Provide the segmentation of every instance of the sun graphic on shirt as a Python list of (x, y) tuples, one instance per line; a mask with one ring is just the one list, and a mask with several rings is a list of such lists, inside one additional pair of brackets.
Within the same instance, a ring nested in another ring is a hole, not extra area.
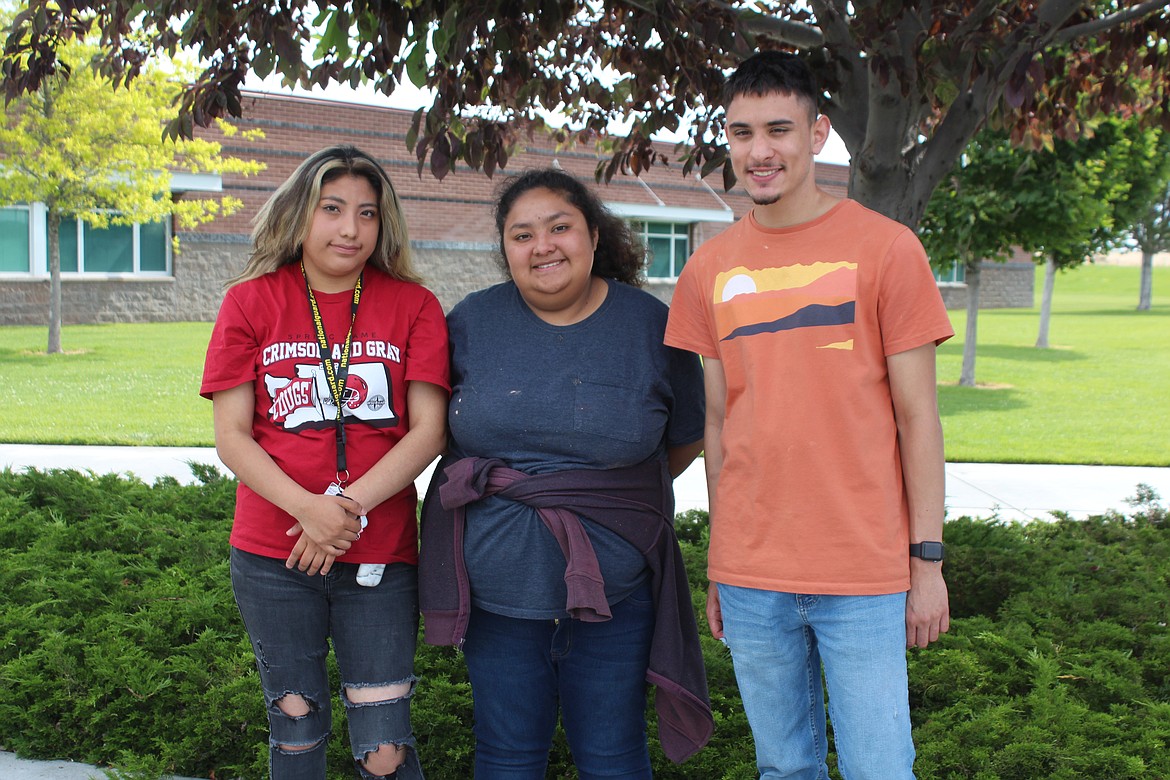
[(758, 289), (756, 282), (752, 277), (746, 274), (738, 274), (728, 279), (723, 287), (722, 294), (722, 301), (727, 301), (739, 294), (749, 294), (756, 293)]
[(724, 340), (767, 334), (787, 333), (810, 335), (818, 349), (849, 350), (853, 348), (852, 328), (855, 318), (858, 265), (853, 261), (822, 262), (807, 263), (795, 262), (776, 267), (756, 268), (741, 266), (730, 268), (716, 276), (713, 293), (716, 327), (719, 339)]

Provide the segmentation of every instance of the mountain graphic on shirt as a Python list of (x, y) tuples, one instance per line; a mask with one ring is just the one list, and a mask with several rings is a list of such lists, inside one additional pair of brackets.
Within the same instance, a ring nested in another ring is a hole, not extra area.
[(761, 334), (824, 328), (824, 338), (818, 340), (817, 348), (852, 349), (852, 326), (855, 320), (857, 277), (857, 263), (841, 261), (786, 265), (780, 267), (755, 269), (739, 266), (716, 275), (714, 289), (714, 309), (717, 335), (723, 341)]

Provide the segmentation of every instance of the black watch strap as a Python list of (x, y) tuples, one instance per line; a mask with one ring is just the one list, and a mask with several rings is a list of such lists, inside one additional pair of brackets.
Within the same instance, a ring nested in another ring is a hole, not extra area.
[(933, 562), (942, 562), (945, 558), (945, 548), (942, 542), (936, 541), (926, 541), (924, 542), (909, 544), (909, 552), (910, 556), (919, 558), (926, 561)]

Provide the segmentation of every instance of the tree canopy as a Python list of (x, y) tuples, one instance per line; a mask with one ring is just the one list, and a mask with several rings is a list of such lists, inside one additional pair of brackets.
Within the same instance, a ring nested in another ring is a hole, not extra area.
[(42, 80), (37, 89), (8, 103), (0, 130), (0, 204), (43, 202), (47, 211), (50, 284), (48, 352), (59, 352), (62, 315), (58, 226), (66, 219), (81, 219), (95, 228), (154, 222), (173, 216), (184, 229), (236, 211), (242, 204), (236, 199), (219, 195), (172, 197), (171, 183), (174, 172), (255, 174), (262, 166), (258, 163), (221, 155), (220, 143), (200, 139), (166, 140), (161, 132), (172, 111), (179, 86), (158, 70), (143, 74), (130, 87), (117, 89), (87, 66), (97, 50), (73, 39), (61, 49), (59, 63), (72, 71), (72, 78), (64, 79), (57, 73)]
[(605, 178), (666, 160), (650, 141), (651, 134), (690, 121), (691, 142), (677, 152), (684, 172), (722, 170), (727, 185), (734, 181), (718, 132), (725, 72), (760, 47), (807, 51), (827, 95), (823, 106), (852, 156), (850, 190), (855, 199), (915, 227), (936, 184), (949, 172), (970, 139), (988, 121), (1035, 146), (1080, 133), (1082, 119), (1103, 112), (1139, 112), (1168, 122), (1170, 67), (1170, 0), (806, 0), (477, 0), (415, 0), (409, 3), (237, 0), (161, 0), (147, 4), (131, 0), (31, 0), (7, 41), (0, 66), (8, 98), (36, 89), (43, 79), (63, 70), (55, 52), (63, 41), (92, 30), (101, 35), (102, 69), (120, 83), (137, 76), (156, 53), (192, 50), (207, 68), (185, 93), (172, 132), (189, 135), (193, 126), (241, 112), (240, 89), (247, 74), (278, 74), (305, 87), (369, 81), (387, 95), (405, 80), (436, 90), (434, 104), (419, 113), (408, 141), (435, 175), (442, 177), (458, 161), (491, 174), (506, 162), (523, 126), (538, 124), (538, 108), (565, 111), (578, 141), (604, 138), (611, 119), (633, 120), (629, 137), (609, 139), (613, 155), (598, 171)]
[(1137, 214), (1128, 222), (1129, 234), (1125, 244), (1139, 249), (1142, 255), (1138, 310), (1147, 311), (1151, 309), (1153, 264), (1154, 255), (1161, 252), (1170, 252), (1170, 131), (1152, 131), (1155, 137), (1153, 155), (1158, 164), (1151, 166), (1141, 187), (1141, 193), (1135, 200)]
[(1013, 145), (1005, 132), (986, 130), (977, 135), (947, 179), (934, 192), (922, 223), (921, 237), (933, 263), (943, 268), (958, 261), (966, 266), (969, 298), (967, 317), (968, 327), (960, 385), (974, 386), (975, 334), (980, 262), (985, 259), (1005, 260), (1016, 245), (1047, 266), (1042, 302), (1038, 346), (1046, 346), (1055, 270), (1079, 265), (1119, 244), (1161, 185), (1167, 165), (1165, 151), (1159, 149), (1160, 130), (1144, 127), (1136, 116), (1123, 119), (1115, 117), (1090, 119), (1084, 137), (1071, 141), (1056, 139), (1050, 147), (1030, 151)]
[(1143, 252), (1151, 255), (1157, 253), (1170, 251), (1170, 133), (1163, 133), (1159, 140), (1159, 153), (1164, 163), (1161, 169), (1161, 177), (1156, 182), (1156, 188), (1146, 204), (1144, 210), (1130, 226), (1130, 237), (1132, 244)]
[(1015, 197), (1021, 191), (1016, 180), (1021, 169), (1023, 152), (1012, 147), (1005, 133), (985, 130), (974, 138), (948, 177), (934, 191), (920, 225), (920, 236), (933, 265), (941, 269), (962, 266), (967, 290), (966, 323), (959, 386), (976, 386), (976, 354), (981, 285), (981, 264), (985, 259), (1002, 261), (1008, 259), (1017, 240), (1013, 226), (1020, 209)]

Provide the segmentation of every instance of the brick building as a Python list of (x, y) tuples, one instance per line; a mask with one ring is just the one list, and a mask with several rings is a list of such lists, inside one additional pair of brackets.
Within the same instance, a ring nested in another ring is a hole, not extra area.
[[(417, 268), (447, 310), (469, 292), (501, 280), (491, 210), (495, 188), (507, 175), (532, 167), (556, 165), (591, 183), (599, 157), (592, 149), (557, 149), (539, 139), (529, 140), (493, 179), (460, 165), (440, 182), (426, 170), (419, 177), (415, 156), (406, 149), (405, 139), (412, 115), (409, 111), (295, 96), (246, 93), (240, 129), (261, 129), (265, 137), (257, 142), (221, 137), (225, 154), (262, 161), (268, 168), (256, 177), (175, 177), (175, 195), (219, 190), (244, 202), (238, 213), (179, 234), (180, 250), (172, 252), (170, 225), (142, 225), (94, 232), (80, 223), (62, 228), (63, 311), (66, 324), (136, 321), (203, 321), (215, 318), (225, 280), (242, 269), (249, 249), (250, 221), (265, 200), (308, 154), (334, 143), (352, 143), (373, 155), (389, 172), (405, 210)], [(739, 189), (728, 194), (696, 177), (684, 178), (678, 165), (654, 168), (640, 177), (620, 176), (596, 189), (612, 210), (630, 221), (651, 248), (648, 289), (668, 301), (679, 269), (693, 249), (746, 213), (752, 203)], [(42, 325), (49, 305), (44, 209), (34, 204), (0, 209), (0, 325)], [(983, 276), (985, 306), (1032, 306), (1032, 263), (1027, 262), (1026, 287), (1021, 272), (994, 265)], [(845, 195), (848, 170), (845, 166), (817, 163), (817, 183), (836, 195)], [(942, 284), (945, 298), (966, 289), (961, 283)], [(1000, 284), (995, 277), (1006, 272), (1009, 283)], [(217, 138), (215, 129), (200, 132)]]

